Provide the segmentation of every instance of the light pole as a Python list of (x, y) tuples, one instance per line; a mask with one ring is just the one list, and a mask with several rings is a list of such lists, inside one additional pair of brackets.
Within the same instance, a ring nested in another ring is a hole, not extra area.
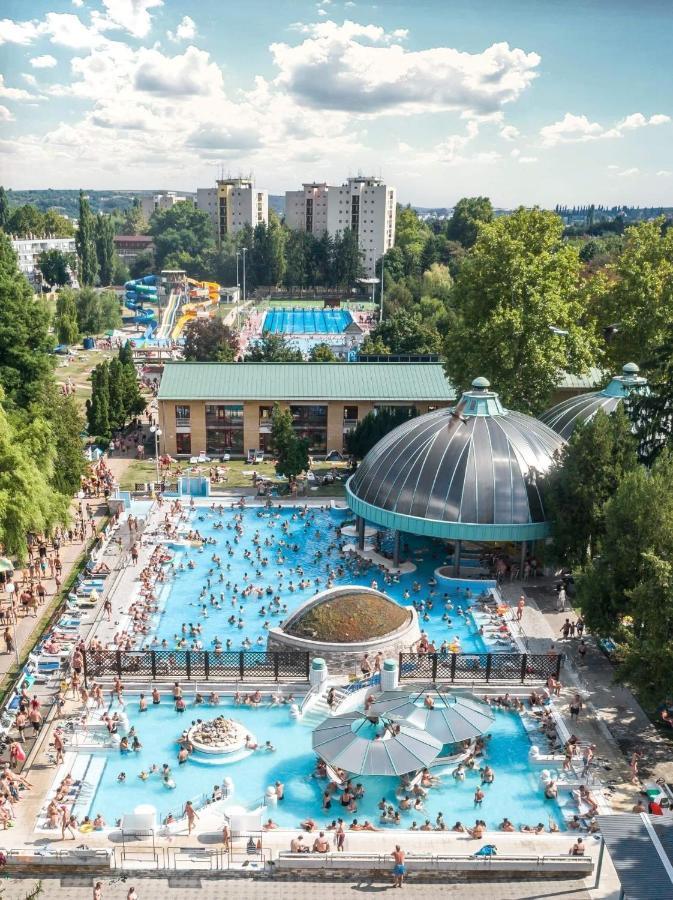
[(384, 285), (384, 271), (385, 251), (381, 259), (381, 268), (380, 291), (380, 302), (379, 319), (379, 323), (381, 323), (383, 318), (383, 307)]
[[(159, 464), (159, 440), (162, 433), (160, 427), (153, 425), (150, 428), (150, 432), (154, 434), (155, 442), (155, 457), (156, 475), (156, 479), (157, 487), (160, 481)], [(154, 489), (158, 489), (158, 487)]]
[(246, 297), (246, 256), (247, 248), (242, 248), (243, 260), (243, 291), (242, 302), (245, 303)]
[(239, 259), (241, 254), (241, 250), (236, 250), (236, 284), (237, 288), (240, 288), (239, 271)]
[(236, 331), (240, 333), (240, 306), (241, 302), (240, 291), (239, 268), (239, 259), (241, 254), (241, 250), (236, 250), (236, 285), (238, 293), (237, 293), (235, 302), (236, 306), (236, 314), (235, 319)]

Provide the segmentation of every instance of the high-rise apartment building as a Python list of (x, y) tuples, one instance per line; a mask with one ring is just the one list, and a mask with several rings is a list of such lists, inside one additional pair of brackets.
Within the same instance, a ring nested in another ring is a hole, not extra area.
[(179, 195), (175, 192), (171, 191), (159, 193), (150, 196), (145, 196), (141, 198), (141, 206), (144, 218), (148, 220), (155, 211), (169, 209), (177, 203), (185, 201), (189, 198), (185, 196)]
[(396, 209), (396, 190), (374, 177), (358, 177), (350, 178), (341, 186), (330, 186), (325, 183), (305, 183), (302, 190), (285, 192), (285, 221), (289, 228), (306, 231), (320, 237), (326, 230), (332, 236), (349, 228), (356, 232), (366, 274), (373, 277), (376, 273), (376, 263), (394, 244)]
[(268, 223), (268, 191), (255, 188), (252, 179), (246, 178), (217, 179), (215, 188), (197, 188), (197, 207), (210, 215), (219, 242), (227, 233), (235, 234), (246, 225), (255, 226), (262, 223)]

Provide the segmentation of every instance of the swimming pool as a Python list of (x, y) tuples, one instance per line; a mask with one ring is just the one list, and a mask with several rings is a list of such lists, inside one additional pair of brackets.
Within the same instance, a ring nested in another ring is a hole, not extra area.
[[(168, 699), (140, 714), (136, 697), (128, 696), (126, 706), (130, 724), (135, 726), (143, 746), (138, 753), (123, 757), (116, 750), (106, 754), (106, 764), (89, 808), (90, 817), (101, 811), (110, 827), (125, 813), (131, 813), (138, 804), (153, 804), (163, 822), (169, 812), (179, 819), (186, 800), (212, 794), (214, 786), (229, 776), (235, 784), (230, 803), (251, 810), (260, 806), (267, 787), (278, 780), (285, 784), (285, 800), (265, 812), (265, 819), (270, 816), (280, 827), (295, 827), (308, 816), (324, 825), (341, 816), (347, 824), (354, 818), (379, 824), (378, 802), (384, 797), (395, 806), (396, 778), (360, 777), (352, 779), (365, 787), (365, 796), (358, 804), (357, 814), (342, 810), (337, 795), (330, 810), (322, 810), (321, 796), (327, 782), (312, 777), (316, 758), (311, 748), (311, 727), (290, 717), (288, 706), (257, 709), (234, 705), (230, 698), (216, 708), (194, 705), (191, 697), (185, 714), (177, 714)], [(472, 826), (476, 818), (482, 818), (495, 829), (506, 815), (516, 825), (554, 822), (562, 827), (561, 811), (554, 801), (545, 800), (536, 770), (528, 762), (530, 743), (519, 715), (511, 712), (497, 711), (484, 759), (495, 772), (495, 783), (483, 786), (486, 797), (481, 808), (475, 807), (473, 797), (480, 780), (477, 770), (468, 773), (464, 782), (454, 780), (450, 769), (434, 771), (442, 776), (442, 784), (429, 792), (423, 812), (402, 812), (402, 828), (409, 828), (414, 820), (420, 826), (427, 817), (433, 822), (440, 811), (450, 828), (457, 819)], [(181, 767), (177, 762), (177, 738), (197, 718), (208, 720), (224, 713), (238, 721), (262, 744), (269, 739), (276, 752), (257, 751), (237, 762), (217, 765), (205, 764), (192, 757)], [(138, 774), (154, 765), (170, 764), (176, 788), (166, 789), (159, 774), (142, 781)], [(127, 780), (120, 784), (116, 777), (124, 770)]]
[(313, 308), (299, 309), (276, 309), (268, 311), (265, 316), (262, 331), (268, 333), (297, 334), (340, 334), (354, 321), (350, 311), (343, 309), (325, 309)]
[[(435, 587), (428, 585), (436, 567), (444, 562), (440, 546), (409, 537), (409, 551), (418, 567), (415, 573), (398, 577), (385, 576), (366, 561), (339, 555), (339, 545), (345, 542), (335, 530), (350, 515), (347, 511), (312, 507), (305, 513), (299, 508), (285, 507), (269, 511), (258, 508), (213, 510), (210, 505), (197, 505), (189, 512), (189, 527), (216, 543), (199, 548), (173, 543), (175, 574), (162, 587), (159, 597), (160, 613), (153, 619), (144, 647), (157, 647), (163, 640), (171, 650), (185, 636), (189, 648), (195, 639), (207, 650), (218, 640), (228, 649), (265, 649), (268, 628), (278, 626), (296, 607), (327, 585), (331, 572), (333, 585), (358, 584), (369, 587), (375, 580), (379, 588), (404, 605), (421, 602), (427, 605), (419, 613), (420, 624), (437, 646), (457, 641), (464, 653), (503, 649), (486, 643), (479, 633), (479, 624), (487, 618), (477, 611), (473, 614), (466, 590), (454, 585), (447, 590), (441, 583)], [(475, 595), (482, 589), (482, 582), (470, 584)]]

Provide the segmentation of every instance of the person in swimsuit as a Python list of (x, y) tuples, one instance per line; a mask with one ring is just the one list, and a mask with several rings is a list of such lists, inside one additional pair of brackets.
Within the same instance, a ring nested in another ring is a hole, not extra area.
[(393, 878), (394, 876), (393, 887), (397, 887), (402, 888), (404, 877), (406, 873), (405, 856), (405, 852), (401, 850), (400, 845), (396, 845), (392, 855), (394, 861)]

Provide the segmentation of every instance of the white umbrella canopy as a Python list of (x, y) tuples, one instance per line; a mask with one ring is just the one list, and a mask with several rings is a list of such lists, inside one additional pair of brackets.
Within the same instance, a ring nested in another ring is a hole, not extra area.
[[(493, 712), (488, 705), (476, 700), (442, 692), (433, 687), (420, 692), (390, 691), (382, 693), (369, 708), (369, 715), (385, 715), (424, 730), (443, 744), (457, 743), (467, 740), (471, 740), (485, 733), (491, 727), (495, 717)], [(433, 706), (429, 707), (425, 704), (425, 697), (431, 697)]]
[(376, 717), (358, 712), (326, 718), (314, 731), (312, 738), (313, 749), (328, 764), (357, 775), (388, 776), (400, 776), (428, 766), (438, 755), (442, 746), (440, 741), (413, 725), (403, 722), (392, 721), (385, 717)]

